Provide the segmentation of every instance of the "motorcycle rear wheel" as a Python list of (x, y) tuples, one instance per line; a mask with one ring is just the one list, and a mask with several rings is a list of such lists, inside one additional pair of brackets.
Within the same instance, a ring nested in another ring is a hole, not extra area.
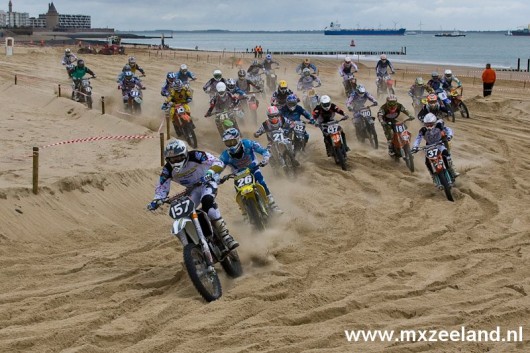
[(207, 263), (201, 248), (197, 245), (193, 243), (188, 243), (183, 250), (184, 263), (191, 281), (199, 293), (206, 301), (210, 302), (219, 299), (222, 295), (222, 290), (219, 278), (216, 272), (208, 273), (207, 268)]

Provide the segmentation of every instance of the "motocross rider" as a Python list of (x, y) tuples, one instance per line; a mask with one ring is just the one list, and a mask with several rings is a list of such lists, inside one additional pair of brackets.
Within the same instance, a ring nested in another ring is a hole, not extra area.
[(166, 80), (165, 80), (164, 84), (161, 89), (161, 95), (165, 97), (169, 96), (171, 88), (174, 86), (177, 75), (173, 72), (168, 72), (166, 76)]
[(319, 78), (315, 75), (311, 74), (310, 69), (306, 68), (302, 70), (302, 74), (298, 81), (297, 86), (297, 90), (307, 91), (308, 90), (314, 87), (318, 87), (321, 86), (321, 82)]
[(397, 121), (398, 116), (402, 113), (408, 116), (410, 118), (407, 120), (414, 120), (413, 116), (402, 104), (397, 101), (397, 96), (391, 95), (386, 98), (386, 103), (381, 106), (378, 114), (378, 118), (383, 128), (385, 136), (387, 140), (388, 148), (388, 153), (391, 157), (395, 155), (395, 151), (392, 140), (393, 140), (393, 134), (392, 123)]
[(449, 92), (453, 87), (453, 83), (457, 84), (456, 85), (456, 88), (461, 88), (462, 84), (460, 80), (454, 75), (450, 69), (446, 69), (444, 73), (444, 77), (442, 81), (442, 85), (445, 90)]
[[(448, 171), (454, 179), (460, 175), (454, 168), (449, 148), (449, 141), (453, 138), (452, 131), (443, 125), (443, 121), (439, 121), (435, 115), (429, 112), (425, 117), (423, 121), (424, 126), (420, 130), (411, 150), (415, 154), (419, 149), (422, 139), (425, 139), (427, 145), (438, 144), (438, 148), (442, 149), (442, 155)], [(425, 163), (432, 177), (434, 172), (431, 168), (431, 164), (426, 157)]]
[(268, 148), (272, 144), (272, 139), (269, 133), (274, 130), (282, 128), (287, 132), (291, 129), (291, 125), (290, 121), (281, 115), (279, 110), (277, 106), (271, 106), (267, 108), (267, 115), (268, 119), (263, 122), (260, 126), (258, 130), (253, 135), (257, 138), (263, 134), (266, 134), (268, 141)]
[(425, 84), (425, 83), (422, 77), (417, 77), (414, 84), (409, 88), (408, 94), (409, 96), (414, 98), (418, 98), (418, 99), (422, 97), (427, 94), (425, 92), (428, 94), (433, 93), (434, 91), (429, 85)]
[(246, 78), (246, 71), (242, 69), (241, 68), (238, 72), (238, 79), (236, 82), (236, 86), (247, 94), (250, 90), (252, 86), (253, 87), (257, 90), (255, 91), (261, 92), (261, 88), (255, 84), (250, 80)]
[(66, 66), (66, 69), (67, 73), (69, 76), (70, 78), (70, 74), (69, 72), (73, 67), (74, 63), (78, 60), (77, 56), (73, 53), (71, 51), (69, 48), (66, 48), (65, 51), (64, 56), (61, 63)]
[(359, 112), (362, 108), (364, 108), (367, 101), (369, 101), (373, 104), (370, 106), (377, 106), (378, 104), (377, 100), (369, 93), (368, 93), (363, 85), (357, 85), (356, 89), (352, 93), (349, 97), (347, 102), (347, 106), (348, 110), (353, 112), (353, 121), (355, 128), (357, 137), (361, 137), (362, 125), (361, 116)]
[(166, 110), (169, 106), (171, 102), (170, 116), (174, 119), (175, 117), (175, 109), (177, 105), (182, 105), (188, 115), (191, 115), (189, 104), (192, 100), (191, 92), (184, 85), (181, 80), (176, 79), (173, 87), (169, 90), (169, 94), (167, 97), (166, 102), (162, 105), (162, 109)]
[(175, 73), (176, 75), (176, 79), (177, 79), (181, 80), (183, 84), (187, 85), (190, 82), (188, 81), (192, 81), (196, 80), (196, 76), (190, 71), (189, 72), (188, 68), (186, 64), (181, 64), (179, 71)]
[[(271, 210), (278, 213), (283, 213), (276, 203), (266, 183), (259, 167), (267, 165), (270, 157), (270, 152), (256, 141), (241, 138), (240, 132), (235, 128), (228, 128), (223, 135), (223, 142), (227, 148), (220, 154), (220, 160), (224, 163), (223, 167), (216, 166), (211, 168), (217, 173), (221, 173), (226, 166), (230, 166), (233, 172), (239, 172), (249, 167), (256, 180), (265, 190), (268, 200), (268, 204)], [(262, 155), (262, 162), (258, 163), (255, 153)], [(245, 219), (248, 217), (244, 208), (239, 205)]]
[[(287, 119), (292, 122), (301, 121), (301, 115), (308, 119), (311, 124), (314, 124), (315, 122), (310, 113), (305, 110), (302, 106), (298, 105), (298, 97), (294, 94), (292, 94), (287, 97), (286, 104), (280, 109), (280, 114)], [(309, 135), (306, 130), (304, 138), (306, 144), (309, 138)], [(305, 150), (305, 144), (304, 147)]]
[(210, 117), (215, 108), (214, 114), (227, 110), (231, 109), (237, 105), (239, 101), (236, 97), (229, 92), (227, 92), (226, 84), (222, 82), (218, 82), (216, 86), (216, 90), (217, 92), (210, 101), (210, 106), (204, 117)]
[(451, 113), (444, 104), (440, 104), (437, 94), (431, 93), (426, 97), (427, 102), (418, 113), (418, 119), (423, 122), (424, 117), (429, 113), (435, 114), (438, 118), (442, 118), (441, 112), (445, 113), (449, 116)]
[(138, 71), (143, 75), (141, 76), (145, 76), (145, 72), (136, 62), (136, 61), (135, 57), (132, 56), (128, 58), (128, 64), (130, 65), (132, 73), (135, 74), (137, 70)]
[(83, 59), (79, 59), (77, 60), (77, 64), (69, 73), (69, 75), (72, 79), (74, 83), (74, 87), (75, 91), (74, 98), (77, 102), (79, 100), (78, 93), (80, 89), (81, 81), (85, 75), (85, 74), (89, 74), (93, 77), (91, 78), (96, 78), (96, 74), (91, 70), (87, 67), (86, 67)]
[[(335, 114), (343, 115), (347, 120), (348, 116), (338, 106), (331, 102), (331, 98), (327, 95), (320, 96), (319, 104), (312, 110), (312, 115), (315, 120), (317, 124), (327, 123), (334, 120)], [(325, 135), (323, 129), (322, 131), (323, 135), (327, 153), (328, 157), (332, 155), (331, 150), (331, 142), (329, 136)], [(347, 144), (346, 138), (343, 129), (341, 133), (344, 145), (346, 151), (351, 151)]]
[(126, 71), (124, 74), (124, 78), (119, 82), (118, 89), (122, 89), (122, 98), (125, 105), (128, 105), (128, 102), (129, 92), (137, 86), (142, 90), (146, 89), (145, 88), (140, 79), (134, 75), (132, 71)]
[(226, 80), (222, 77), (222, 73), (221, 70), (217, 69), (213, 71), (213, 77), (208, 80), (203, 87), (203, 91), (213, 97), (217, 91), (216, 92), (216, 87), (218, 83), (223, 82), (221, 83), (226, 84)]
[(293, 94), (292, 90), (289, 89), (288, 86), (287, 82), (284, 80), (280, 80), (278, 86), (277, 90), (272, 94), (271, 99), (271, 105), (273, 105), (277, 106), (281, 108), (286, 104), (286, 100), (289, 95)]
[(202, 210), (206, 212), (217, 235), (226, 247), (230, 250), (237, 248), (240, 244), (230, 235), (216, 203), (215, 198), (217, 191), (216, 173), (212, 168), (223, 168), (223, 162), (210, 153), (196, 150), (188, 151), (186, 144), (180, 140), (170, 140), (166, 146), (164, 151), (164, 155), (166, 162), (162, 169), (158, 183), (156, 187), (154, 199), (147, 207), (150, 210), (155, 210), (162, 204), (162, 200), (166, 198), (170, 192), (171, 180), (185, 187), (190, 197), (196, 205), (202, 204)]
[(387, 58), (386, 54), (381, 54), (380, 59), (377, 63), (375, 68), (377, 79), (376, 84), (379, 88), (380, 87), (382, 83), (383, 77), (388, 74), (388, 69), (390, 69), (391, 73), (392, 74), (396, 73), (392, 64)]
[(311, 63), (309, 58), (305, 58), (303, 62), (296, 67), (296, 73), (301, 74), (302, 74), (302, 70), (305, 68), (310, 68), (308, 69), (313, 70), (313, 74), (317, 74), (317, 67), (313, 64)]

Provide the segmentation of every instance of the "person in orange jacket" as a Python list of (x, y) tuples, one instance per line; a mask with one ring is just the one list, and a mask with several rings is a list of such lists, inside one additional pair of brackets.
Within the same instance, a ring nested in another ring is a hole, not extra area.
[(492, 68), (491, 70), (491, 66), (488, 62), (485, 69), (482, 74), (483, 88), (483, 96), (485, 97), (491, 95), (494, 84), (496, 80), (496, 74), (495, 72)]

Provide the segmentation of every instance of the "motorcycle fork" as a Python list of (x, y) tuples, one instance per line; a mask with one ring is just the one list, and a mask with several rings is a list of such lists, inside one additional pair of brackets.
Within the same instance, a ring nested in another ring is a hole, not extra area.
[(193, 223), (196, 229), (197, 233), (199, 237), (201, 247), (203, 252), (206, 256), (206, 260), (207, 264), (209, 267), (213, 266), (213, 258), (207, 242), (204, 235), (200, 224), (198, 218), (198, 214), (194, 211), (191, 216), (192, 220)]

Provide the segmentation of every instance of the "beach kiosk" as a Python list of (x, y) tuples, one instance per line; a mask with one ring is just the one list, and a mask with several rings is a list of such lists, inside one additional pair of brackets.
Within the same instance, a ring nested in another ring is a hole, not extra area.
[(11, 56), (13, 55), (14, 39), (13, 37), (6, 37), (5, 41), (6, 51), (6, 56)]

